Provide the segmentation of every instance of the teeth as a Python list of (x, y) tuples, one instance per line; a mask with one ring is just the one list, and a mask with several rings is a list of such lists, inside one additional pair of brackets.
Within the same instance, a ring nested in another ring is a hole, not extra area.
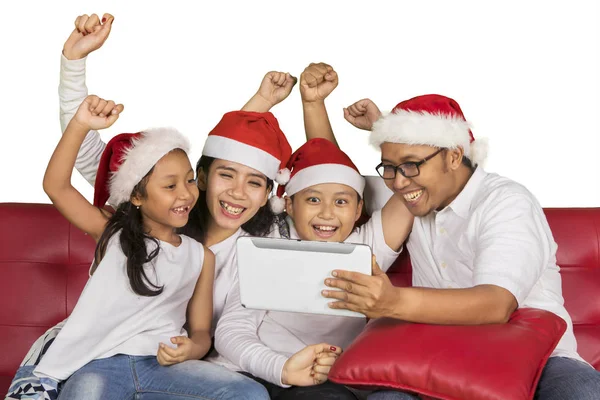
[(316, 229), (324, 231), (333, 231), (337, 229), (337, 227), (331, 226), (314, 226)]
[(406, 201), (410, 202), (414, 202), (415, 201), (420, 197), (423, 192), (423, 190), (418, 190), (420, 191), (417, 191), (406, 194), (403, 195)]
[(174, 211), (178, 213), (182, 212), (186, 212), (188, 208), (189, 207), (185, 206), (183, 207), (178, 207), (173, 209)]
[(244, 209), (243, 207), (233, 207), (221, 201), (220, 203), (223, 208), (228, 212), (232, 214), (237, 215), (241, 213)]

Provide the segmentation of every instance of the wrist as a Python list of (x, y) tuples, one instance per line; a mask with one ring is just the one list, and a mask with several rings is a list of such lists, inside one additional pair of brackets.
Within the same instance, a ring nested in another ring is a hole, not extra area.
[(409, 314), (408, 310), (409, 306), (413, 304), (411, 298), (411, 291), (406, 288), (400, 287), (394, 287), (392, 302), (390, 309), (389, 317), (402, 320), (409, 320)]
[(254, 97), (255, 102), (260, 110), (257, 112), (269, 112), (270, 110), (276, 103), (273, 102), (269, 100), (259, 93), (257, 92)]
[(62, 52), (64, 56), (67, 60), (77, 60), (85, 58), (87, 55), (72, 51), (73, 50), (68, 50), (63, 48), (63, 50)]
[(291, 385), (289, 381), (289, 374), (287, 368), (289, 360), (288, 358), (283, 366), (281, 374), (281, 383), (284, 385)]
[(310, 109), (323, 108), (325, 107), (324, 100), (324, 99), (313, 100), (311, 101), (306, 100), (302, 99), (302, 105), (304, 109)]

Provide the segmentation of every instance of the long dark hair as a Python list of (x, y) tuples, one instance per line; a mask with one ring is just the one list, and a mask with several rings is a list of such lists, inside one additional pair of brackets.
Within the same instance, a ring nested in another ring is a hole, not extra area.
[[(95, 251), (95, 256), (91, 271), (92, 275), (105, 254), (108, 243), (112, 236), (120, 231), (120, 246), (127, 260), (127, 273), (132, 290), (138, 295), (150, 297), (160, 295), (163, 290), (163, 286), (158, 286), (150, 281), (144, 269), (144, 264), (151, 262), (159, 253), (159, 244), (158, 240), (147, 234), (144, 231), (141, 211), (129, 201), (119, 204), (117, 209), (107, 223), (106, 227), (97, 244)], [(147, 195), (146, 186), (153, 169), (137, 184), (133, 190), (132, 196), (137, 195), (144, 199)], [(154, 242), (157, 246), (148, 255), (146, 239)]]
[[(184, 227), (180, 229), (180, 233), (187, 235), (201, 242), (205, 241), (210, 213), (206, 201), (206, 192), (201, 190), (198, 200), (190, 213), (188, 222)], [(271, 210), (268, 203), (261, 207), (253, 217), (249, 221), (242, 225), (242, 228), (252, 236), (263, 236), (269, 233), (273, 224), (276, 220), (276, 216)], [(196, 166), (196, 173), (197, 175), (202, 171), (205, 177), (208, 177), (209, 169), (215, 158), (206, 156), (201, 156)], [(273, 180), (267, 178), (267, 187), (266, 189), (269, 193), (273, 188)]]

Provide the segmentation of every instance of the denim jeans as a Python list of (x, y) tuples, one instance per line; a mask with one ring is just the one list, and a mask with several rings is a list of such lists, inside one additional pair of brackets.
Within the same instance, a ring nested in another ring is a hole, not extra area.
[[(574, 359), (559, 357), (551, 357), (548, 361), (544, 369), (536, 390), (535, 400), (565, 400), (569, 399), (584, 400), (596, 400), (600, 398), (600, 373), (588, 365), (584, 363)], [(368, 396), (368, 400), (404, 400), (419, 399), (419, 397), (411, 394), (395, 391), (386, 390), (373, 393)]]
[(105, 359), (94, 360), (83, 367), (65, 381), (59, 394), (59, 400), (164, 400), (217, 399), (221, 400), (246, 399), (269, 399), (266, 388), (251, 379), (217, 365), (203, 361), (193, 360), (166, 367), (158, 364), (155, 356), (138, 356), (116, 355)]

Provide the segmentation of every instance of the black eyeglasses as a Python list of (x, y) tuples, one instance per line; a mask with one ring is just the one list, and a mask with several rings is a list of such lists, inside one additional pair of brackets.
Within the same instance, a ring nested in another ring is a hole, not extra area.
[(420, 173), (419, 167), (427, 161), (431, 159), (441, 152), (444, 148), (442, 148), (418, 162), (407, 162), (396, 166), (389, 164), (384, 164), (383, 162), (376, 166), (376, 170), (379, 175), (384, 179), (388, 180), (395, 179), (398, 171), (406, 178), (410, 178), (418, 176)]

